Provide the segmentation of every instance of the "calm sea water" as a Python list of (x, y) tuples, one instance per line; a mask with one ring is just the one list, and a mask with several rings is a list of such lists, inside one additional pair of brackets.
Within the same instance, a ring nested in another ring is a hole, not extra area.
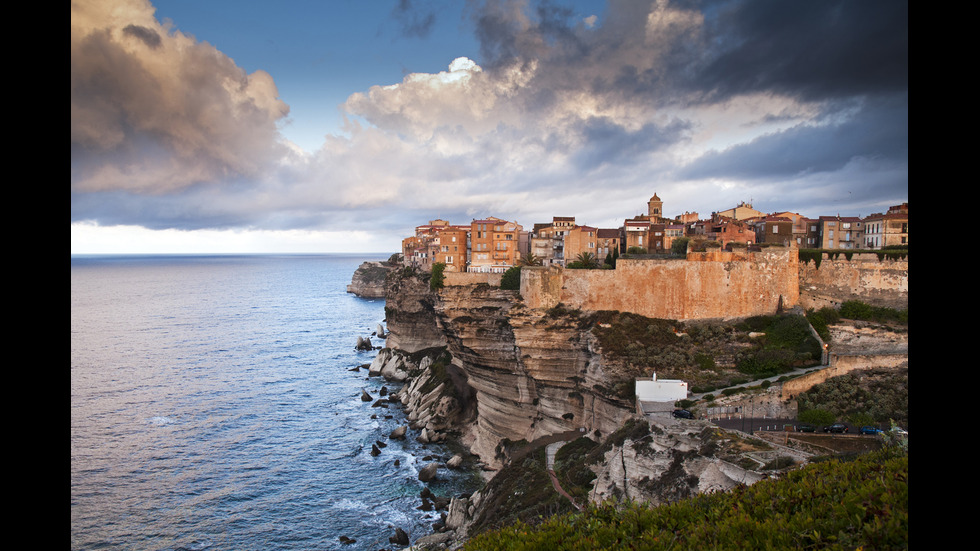
[[(371, 445), (405, 422), (401, 410), (373, 408), (359, 399), (362, 387), (375, 396), (386, 382), (349, 369), (372, 360), (375, 353), (353, 351), (357, 336), (369, 336), (384, 317), (384, 300), (360, 299), (344, 292), (355, 269), (367, 256), (72, 257), (71, 265), (71, 549), (373, 549), (387, 546), (396, 525), (415, 538), (428, 533), (438, 514), (419, 511), (421, 486), (416, 477), (427, 453), (448, 457), (445, 448), (416, 444), (413, 438), (389, 444), (377, 458), (370, 455)], [(473, 483), (467, 474), (442, 471), (443, 478), (429, 486), (436, 495), (450, 495)], [(340, 545), (342, 535), (358, 540), (355, 545)]]

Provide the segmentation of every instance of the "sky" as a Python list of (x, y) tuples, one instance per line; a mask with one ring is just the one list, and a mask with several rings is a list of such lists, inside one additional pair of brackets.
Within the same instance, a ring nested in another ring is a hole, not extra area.
[(441, 217), (457, 225), (492, 216), (531, 225), (573, 215), (581, 225), (615, 228), (646, 209), (646, 201), (656, 192), (667, 216), (696, 211), (703, 218), (746, 201), (762, 212), (792, 211), (807, 215), (867, 216), (908, 200), (908, 3), (900, 0), (789, 2), (782, 0), (593, 1), (287, 0), (269, 2), (253, 0), (72, 0), (71, 7), (71, 254), (135, 253), (396, 252), (416, 226)]

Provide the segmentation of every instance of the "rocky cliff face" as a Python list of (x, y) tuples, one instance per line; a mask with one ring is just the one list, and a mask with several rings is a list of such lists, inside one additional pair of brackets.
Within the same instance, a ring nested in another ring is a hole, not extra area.
[(463, 403), (459, 409), (473, 412), (474, 422), (462, 426), (464, 441), (488, 465), (499, 467), (503, 458), (497, 446), (503, 441), (531, 440), (560, 432), (582, 429), (588, 433), (608, 434), (616, 430), (633, 411), (631, 396), (617, 398), (608, 391), (616, 381), (607, 373), (590, 328), (580, 324), (579, 318), (524, 308), (516, 292), (485, 285), (447, 287), (436, 293), (419, 277), (398, 277), (390, 278), (386, 306), (389, 334), (387, 346), (409, 353), (436, 347), (447, 347), (451, 359), (449, 371), (456, 395)]
[(394, 270), (394, 266), (390, 265), (385, 262), (372, 262), (368, 261), (361, 264), (353, 275), (351, 284), (347, 286), (347, 292), (352, 293), (365, 298), (385, 298), (385, 281), (387, 274)]
[(605, 371), (601, 354), (595, 349), (595, 340), (588, 326), (579, 326), (575, 316), (551, 316), (544, 311), (524, 308), (515, 293), (487, 286), (446, 288), (442, 290), (435, 309), (455, 365), (466, 374), (468, 384), (474, 391), (478, 414), (466, 440), (472, 450), (492, 465), (498, 466), (502, 458), (496, 453), (500, 441), (534, 440), (552, 434), (580, 429), (589, 433), (608, 434), (617, 429), (632, 412), (632, 400), (612, 397), (608, 391), (612, 378)]
[(446, 346), (446, 338), (436, 321), (435, 306), (438, 296), (429, 289), (428, 281), (420, 275), (408, 275), (396, 273), (386, 282), (386, 322), (389, 332), (385, 347), (410, 353), (426, 349)]

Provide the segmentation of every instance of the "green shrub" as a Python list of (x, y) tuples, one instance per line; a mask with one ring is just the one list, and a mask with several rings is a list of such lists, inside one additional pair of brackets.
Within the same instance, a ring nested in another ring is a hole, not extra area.
[(520, 290), (520, 282), (521, 266), (516, 266), (507, 270), (501, 277), (500, 288), (506, 290)]
[(870, 321), (882, 323), (889, 322), (895, 322), (904, 324), (908, 324), (908, 310), (899, 310), (883, 307), (877, 307), (855, 300), (851, 300), (843, 303), (840, 310), (840, 316), (849, 319)]
[(671, 247), (672, 254), (677, 255), (686, 255), (687, 249), (691, 238), (685, 237), (680, 237), (673, 240)]
[(713, 549), (908, 549), (908, 453), (900, 447), (891, 447), (847, 461), (834, 459), (814, 464), (750, 486), (739, 486), (728, 492), (715, 492), (657, 507), (636, 503), (620, 506), (610, 503), (580, 512), (538, 518), (536, 527), (523, 522), (477, 535), (466, 543), (464, 549), (471, 551), (507, 549), (537, 550), (650, 549), (692, 550)]
[(834, 309), (827, 306), (816, 311), (812, 309), (808, 310), (806, 315), (807, 319), (820, 336), (825, 342), (830, 341), (831, 337), (829, 331), (828, 325), (834, 324), (838, 322), (840, 318), (839, 313)]
[(701, 370), (715, 370), (716, 368), (715, 360), (711, 355), (703, 353), (697, 353), (694, 357), (695, 362)]
[(799, 421), (816, 425), (828, 425), (834, 423), (837, 419), (835, 415), (831, 412), (823, 409), (812, 409), (799, 413), (798, 417)]

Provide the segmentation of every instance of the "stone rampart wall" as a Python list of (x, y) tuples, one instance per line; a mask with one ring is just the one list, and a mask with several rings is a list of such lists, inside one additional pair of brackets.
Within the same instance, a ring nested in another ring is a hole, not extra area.
[(482, 283), (494, 286), (499, 286), (503, 274), (495, 273), (467, 272), (444, 272), (445, 279), (444, 284), (447, 286), (457, 286), (476, 285)]
[(615, 310), (634, 313), (649, 317), (684, 320), (737, 318), (775, 313), (781, 302), (783, 307), (794, 307), (798, 301), (798, 258), (796, 249), (779, 249), (753, 253), (717, 251), (709, 253), (689, 253), (687, 260), (657, 260), (619, 259), (616, 270), (564, 270), (558, 267), (522, 269), (521, 293), (526, 305), (532, 308), (551, 308), (560, 303), (566, 307), (587, 310)]
[(908, 309), (908, 259), (895, 260), (887, 259), (879, 260), (877, 254), (871, 253), (854, 254), (849, 261), (843, 255), (839, 255), (835, 261), (825, 252), (818, 269), (815, 262), (799, 262), (800, 304), (805, 308), (839, 307), (842, 302), (849, 300), (857, 300), (877, 306), (901, 309)]

